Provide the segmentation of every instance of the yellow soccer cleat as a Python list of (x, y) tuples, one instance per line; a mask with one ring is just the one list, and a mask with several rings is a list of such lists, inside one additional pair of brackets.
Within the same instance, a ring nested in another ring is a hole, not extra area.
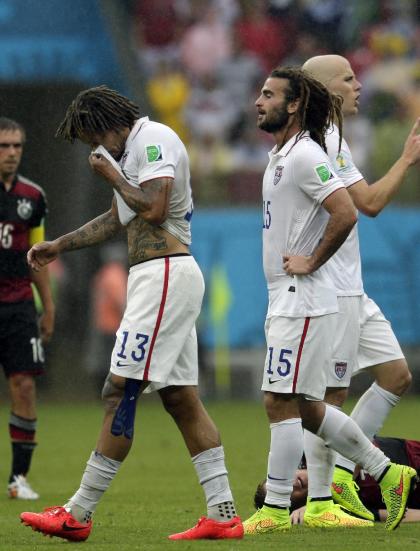
[(353, 475), (348, 471), (337, 466), (334, 471), (333, 481), (331, 487), (332, 497), (334, 502), (353, 515), (370, 521), (374, 521), (374, 515), (370, 510), (366, 508), (360, 499), (358, 493), (359, 488), (353, 479)]
[(308, 498), (307, 506), (304, 515), (304, 525), (313, 528), (361, 528), (375, 526), (372, 521), (354, 517), (343, 510), (339, 505), (335, 504), (332, 499), (327, 501), (311, 501)]
[(288, 509), (281, 509), (273, 508), (265, 505), (255, 513), (248, 519), (243, 522), (244, 532), (245, 535), (254, 535), (286, 531), (291, 528), (291, 523)]
[(417, 475), (416, 470), (408, 466), (391, 463), (388, 470), (379, 483), (381, 489), (382, 497), (386, 507), (388, 515), (386, 520), (385, 527), (388, 530), (393, 530), (397, 528), (404, 516), (408, 498), (417, 481)]

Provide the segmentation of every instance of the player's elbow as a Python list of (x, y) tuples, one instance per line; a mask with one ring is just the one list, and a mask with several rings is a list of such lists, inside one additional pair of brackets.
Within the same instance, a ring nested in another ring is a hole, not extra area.
[(381, 209), (378, 208), (374, 205), (368, 204), (366, 205), (361, 206), (363, 207), (359, 207), (360, 213), (361, 211), (364, 215), (369, 217), (374, 218), (380, 213)]
[(347, 209), (342, 211), (340, 215), (340, 219), (343, 226), (349, 231), (354, 227), (357, 222), (357, 213), (355, 209)]
[(167, 216), (166, 217), (166, 212), (160, 212), (156, 210), (152, 209), (142, 213), (142, 218), (148, 223), (153, 226), (158, 226), (162, 225), (165, 221)]

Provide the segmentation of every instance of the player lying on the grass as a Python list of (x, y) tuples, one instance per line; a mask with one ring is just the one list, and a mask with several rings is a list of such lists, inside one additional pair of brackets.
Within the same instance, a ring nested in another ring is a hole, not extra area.
[[(420, 441), (402, 439), (386, 437), (376, 437), (373, 442), (394, 462), (412, 467), (420, 472)], [(356, 467), (354, 479), (358, 489), (359, 498), (364, 505), (372, 514), (377, 521), (386, 521), (387, 513), (383, 503), (380, 489), (376, 480)], [(296, 472), (291, 499), (291, 519), (293, 524), (304, 524), (305, 505), (308, 493), (308, 474), (304, 458), (301, 465)], [(411, 493), (407, 502), (407, 511), (402, 522), (420, 522), (420, 484)], [(254, 505), (258, 510), (263, 506), (266, 494), (265, 481), (262, 481), (257, 487), (254, 497)]]

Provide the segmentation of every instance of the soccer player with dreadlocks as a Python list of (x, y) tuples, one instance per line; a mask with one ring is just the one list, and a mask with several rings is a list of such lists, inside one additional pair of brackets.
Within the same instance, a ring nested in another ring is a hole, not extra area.
[[(334, 119), (341, 123), (338, 100), (320, 83), (299, 68), (280, 68), (274, 70), (266, 81), (256, 102), (259, 128), (273, 135), (276, 145), (269, 154), (269, 162), (263, 178), (263, 264), (268, 287), (269, 303), (266, 324), (267, 351), (263, 379), (264, 402), (271, 429), (271, 438), (266, 485), (267, 493), (263, 507), (244, 522), (245, 534), (253, 535), (290, 529), (289, 507), (295, 472), (301, 460), (303, 451), (303, 426), (323, 439), (327, 445), (360, 465), (379, 482), (388, 513), (387, 527), (393, 530), (401, 521), (412, 482), (417, 472), (412, 468), (391, 463), (384, 453), (373, 445), (352, 419), (323, 401), (330, 364), (336, 317), (338, 310), (336, 291), (323, 265), (338, 249), (349, 234), (357, 219), (354, 206), (342, 182), (337, 176), (326, 153), (325, 132)], [(331, 497), (321, 497), (310, 501), (305, 519), (306, 524), (312, 526), (373, 526), (371, 521), (352, 517), (332, 502)], [(396, 491), (395, 480), (400, 481), (400, 496)]]
[(63, 507), (52, 507), (39, 514), (26, 512), (21, 514), (22, 522), (43, 533), (75, 541), (87, 540), (92, 526), (91, 517), (104, 493), (117, 473), (132, 445), (136, 402), (143, 391), (157, 390), (164, 406), (174, 419), (184, 439), (207, 500), (207, 517), (202, 517), (196, 526), (185, 532), (171, 535), (170, 539), (203, 539), (242, 538), (243, 526), (236, 513), (227, 475), (223, 449), (217, 429), (200, 400), (197, 389), (198, 375), (195, 321), (200, 311), (204, 290), (204, 283), (201, 271), (189, 251), (191, 240), (190, 225), (193, 209), (187, 151), (179, 138), (169, 127), (139, 116), (138, 106), (104, 85), (81, 92), (70, 106), (57, 134), (72, 142), (78, 138), (92, 148), (89, 160), (92, 168), (112, 186), (115, 194), (110, 210), (76, 230), (53, 241), (36, 244), (28, 254), (29, 263), (35, 269), (42, 267), (62, 252), (76, 250), (103, 242), (124, 228), (127, 234), (130, 269), (127, 294), (127, 307), (117, 333), (109, 372), (102, 392), (105, 408), (105, 416), (98, 442), (89, 459), (78, 490)]

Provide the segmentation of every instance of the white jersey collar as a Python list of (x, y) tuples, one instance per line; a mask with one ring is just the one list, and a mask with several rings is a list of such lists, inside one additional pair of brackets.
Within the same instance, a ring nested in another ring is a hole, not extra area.
[(134, 125), (130, 132), (126, 141), (126, 148), (131, 144), (135, 137), (137, 135), (144, 123), (149, 121), (149, 117), (145, 116), (137, 120)]
[[(284, 144), (280, 150), (277, 149), (278, 146), (276, 144), (273, 148), (269, 153), (269, 155), (270, 159), (275, 156), (281, 157), (285, 157), (290, 151), (295, 144), (297, 133), (296, 133)], [(309, 132), (307, 131), (300, 136), (299, 140), (302, 138), (306, 137), (310, 137)]]

